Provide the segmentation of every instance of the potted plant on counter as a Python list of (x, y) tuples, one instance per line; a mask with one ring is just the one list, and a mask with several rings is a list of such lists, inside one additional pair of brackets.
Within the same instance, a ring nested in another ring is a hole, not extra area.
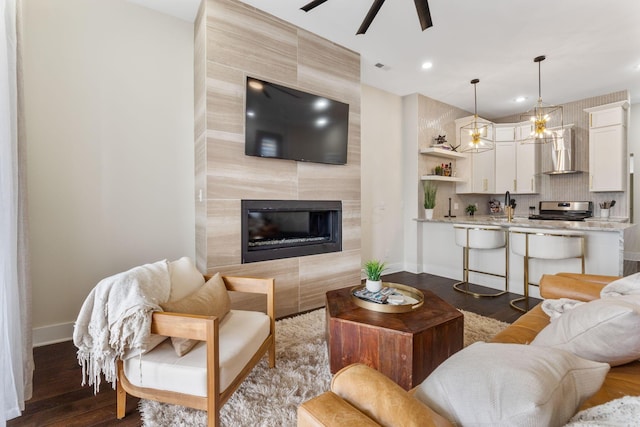
[(475, 216), (474, 215), (477, 210), (477, 206), (474, 204), (469, 204), (465, 209), (467, 213), (471, 216)]
[(366, 277), (366, 289), (372, 292), (376, 292), (380, 291), (382, 287), (382, 283), (381, 276), (386, 267), (385, 263), (375, 259), (365, 262), (363, 271), (364, 270)]
[(433, 211), (435, 207), (436, 203), (437, 187), (433, 182), (429, 181), (423, 181), (424, 198), (425, 218), (428, 219), (433, 219)]

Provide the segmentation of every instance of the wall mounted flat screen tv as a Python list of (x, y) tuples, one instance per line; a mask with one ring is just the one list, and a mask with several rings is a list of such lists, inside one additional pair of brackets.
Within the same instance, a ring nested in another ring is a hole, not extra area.
[(257, 79), (248, 77), (246, 84), (246, 92), (245, 155), (332, 164), (347, 164), (347, 150), (349, 115), (349, 105), (344, 103)]

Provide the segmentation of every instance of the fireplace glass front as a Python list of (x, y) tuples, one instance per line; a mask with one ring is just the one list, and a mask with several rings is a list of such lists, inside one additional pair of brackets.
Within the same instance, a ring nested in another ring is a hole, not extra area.
[(242, 200), (241, 206), (242, 212), (242, 262), (246, 263), (341, 251), (341, 228), (342, 224), (341, 215), (341, 201), (256, 200)]

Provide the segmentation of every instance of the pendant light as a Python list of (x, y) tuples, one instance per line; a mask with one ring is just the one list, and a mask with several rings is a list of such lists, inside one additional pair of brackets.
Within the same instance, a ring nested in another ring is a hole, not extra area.
[(541, 62), (547, 58), (544, 55), (534, 58), (534, 62), (538, 64), (538, 77), (539, 94), (537, 104), (530, 110), (521, 116), (521, 120), (527, 120), (531, 121), (531, 132), (527, 135), (521, 135), (521, 143), (532, 143), (541, 144), (553, 142), (557, 135), (551, 128), (551, 126), (559, 130), (563, 130), (563, 110), (562, 106), (557, 106), (549, 104), (545, 104), (542, 100), (541, 89)]
[(474, 87), (474, 113), (472, 121), (460, 128), (460, 139), (461, 145), (460, 152), (477, 153), (488, 151), (494, 149), (493, 132), (493, 123), (478, 117), (477, 110), (477, 93), (476, 86), (480, 79), (474, 79), (470, 82)]

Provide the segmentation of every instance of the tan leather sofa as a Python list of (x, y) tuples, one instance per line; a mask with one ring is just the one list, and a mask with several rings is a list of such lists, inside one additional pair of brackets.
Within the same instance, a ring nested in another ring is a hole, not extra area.
[[(331, 390), (304, 403), (298, 409), (298, 426), (409, 426), (438, 427), (453, 426), (450, 422), (416, 399), (412, 397), (412, 391), (408, 392), (375, 370), (361, 364), (355, 364), (344, 368), (335, 375), (332, 381)], [(560, 273), (556, 275), (546, 275), (541, 279), (540, 291), (543, 298), (568, 298), (585, 301), (597, 299), (603, 286), (618, 278), (611, 276), (585, 275), (568, 273)], [(579, 410), (602, 404), (626, 395), (640, 395), (640, 361), (635, 361), (627, 364), (611, 368), (601, 389), (584, 403)], [(493, 338), (493, 342), (528, 344), (549, 322), (549, 318), (542, 310), (540, 304), (533, 308), (510, 326)]]

